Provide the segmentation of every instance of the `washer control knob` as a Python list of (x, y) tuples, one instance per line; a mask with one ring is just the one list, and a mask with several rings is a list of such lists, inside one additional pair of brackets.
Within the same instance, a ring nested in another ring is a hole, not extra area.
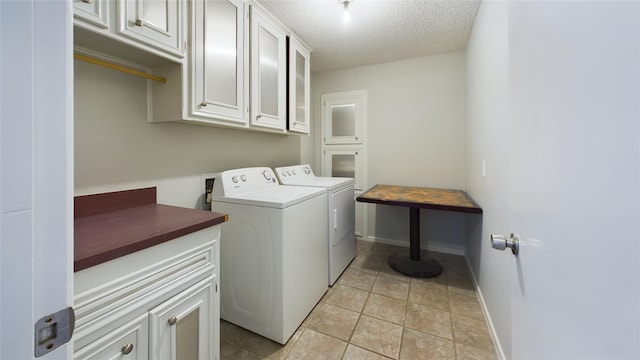
[(247, 180), (247, 179), (246, 175), (242, 174), (244, 175), (241, 175), (241, 180), (244, 182), (248, 181)]
[(311, 172), (310, 168), (307, 166), (303, 168), (305, 169), (304, 170), (305, 174), (310, 174)]
[(294, 168), (292, 171), (293, 176), (294, 175), (296, 175), (296, 171)]
[(268, 170), (264, 170), (263, 173), (264, 178), (267, 180), (271, 180), (271, 174)]
[(283, 170), (281, 173), (283, 177), (284, 177), (288, 176), (286, 175), (286, 171)]
[(232, 176), (232, 179), (233, 183), (238, 183), (238, 177), (236, 176)]

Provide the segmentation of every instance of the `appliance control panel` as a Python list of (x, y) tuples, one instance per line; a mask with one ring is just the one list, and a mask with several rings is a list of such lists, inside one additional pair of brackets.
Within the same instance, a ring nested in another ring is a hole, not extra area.
[(283, 167), (279, 167), (275, 169), (277, 175), (280, 180), (280, 182), (284, 184), (288, 180), (315, 177), (312, 168), (307, 164), (299, 165)]
[(216, 180), (214, 184), (213, 193), (214, 196), (231, 196), (268, 187), (280, 186), (272, 169), (265, 167), (253, 167), (251, 168), (245, 168), (229, 170), (222, 172)]

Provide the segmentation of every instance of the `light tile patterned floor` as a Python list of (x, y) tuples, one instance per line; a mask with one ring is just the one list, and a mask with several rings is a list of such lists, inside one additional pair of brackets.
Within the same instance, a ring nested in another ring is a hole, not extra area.
[(386, 260), (389, 255), (398, 251), (407, 253), (408, 249), (358, 240), (357, 256), (335, 285), (329, 290), (285, 346), (279, 344), (225, 321), (221, 321), (221, 360), (289, 359), (294, 360), (334, 359), (355, 360), (395, 359), (408, 360), (450, 359), (463, 360), (486, 360), (497, 359), (494, 345), (491, 339), (464, 257), (439, 253), (423, 253), (436, 259), (444, 266), (444, 273), (434, 279), (420, 279), (403, 276), (389, 267)]

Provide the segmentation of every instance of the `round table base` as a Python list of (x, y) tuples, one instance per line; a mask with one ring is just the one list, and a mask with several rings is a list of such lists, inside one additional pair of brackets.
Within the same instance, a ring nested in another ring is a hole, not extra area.
[(411, 260), (408, 254), (394, 254), (388, 257), (388, 265), (395, 270), (405, 275), (415, 277), (426, 278), (435, 277), (441, 274), (443, 270), (442, 266), (436, 261), (430, 258), (423, 258), (419, 260)]

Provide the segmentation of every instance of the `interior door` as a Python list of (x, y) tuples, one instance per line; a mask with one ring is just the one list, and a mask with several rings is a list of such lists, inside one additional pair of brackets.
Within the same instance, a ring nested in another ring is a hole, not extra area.
[(639, 131), (640, 67), (640, 8), (638, 2), (511, 2), (509, 6), (509, 72), (511, 133), (508, 150), (510, 154), (510, 226), (520, 237), (519, 255), (512, 260), (512, 359), (639, 358), (640, 318), (639, 261), (640, 147)]

